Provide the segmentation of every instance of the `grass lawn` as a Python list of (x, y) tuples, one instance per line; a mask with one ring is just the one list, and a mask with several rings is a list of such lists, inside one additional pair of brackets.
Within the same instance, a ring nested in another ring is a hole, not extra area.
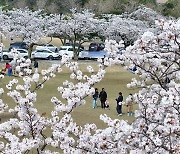
[[(101, 109), (100, 105), (100, 101), (98, 101), (98, 108), (94, 109), (92, 107), (92, 98), (91, 96), (86, 98), (86, 104), (81, 106), (77, 108), (72, 112), (72, 116), (77, 123), (77, 124), (82, 125), (86, 123), (95, 123), (99, 128), (103, 128), (107, 126), (101, 121), (99, 119), (100, 114), (106, 114), (112, 118), (115, 119), (115, 118), (127, 120), (130, 124), (134, 119), (134, 117), (128, 117), (126, 114), (127, 107), (123, 106), (123, 116), (117, 116), (116, 107), (116, 103), (115, 98), (117, 98), (119, 90), (123, 93), (124, 99), (125, 100), (129, 93), (134, 93), (138, 90), (136, 89), (127, 89), (126, 84), (130, 82), (132, 77), (135, 77), (135, 75), (129, 72), (118, 66), (113, 66), (108, 68), (105, 77), (101, 82), (94, 86), (99, 89), (99, 92), (103, 87), (105, 88), (108, 95), (108, 99), (110, 103), (110, 110)], [(51, 112), (53, 108), (53, 104), (50, 101), (50, 100), (52, 96), (56, 96), (58, 98), (62, 101), (61, 97), (57, 90), (57, 87), (62, 85), (62, 82), (69, 79), (69, 72), (66, 68), (62, 73), (58, 74), (56, 78), (51, 79), (51, 80), (46, 82), (43, 89), (38, 90), (37, 93), (38, 94), (37, 101), (35, 104), (40, 114), (44, 112), (48, 113), (47, 114), (46, 116), (50, 117), (51, 116)], [(0, 83), (0, 87), (3, 87), (5, 92), (5, 93), (2, 97), (3, 101), (7, 104), (8, 104), (10, 108), (14, 106), (15, 104), (11, 98), (9, 98), (6, 94), (7, 90), (8, 89), (4, 88), (6, 83), (14, 77), (10, 77), (6, 76), (5, 79), (1, 80)], [(38, 64), (40, 65), (40, 69), (45, 68), (45, 67), (51, 65), (46, 61), (42, 61)], [(9, 114), (7, 113), (2, 113), (1, 112), (0, 117), (4, 122), (8, 117), (9, 119)], [(83, 72), (87, 72), (86, 67), (88, 62), (84, 64), (80, 64), (80, 68)], [(138, 107), (137, 103), (134, 107), (136, 110)], [(97, 67), (94, 63), (90, 65), (94, 66), (92, 67)], [(17, 78), (21, 80), (20, 82), (22, 82), (21, 78), (17, 77)]]

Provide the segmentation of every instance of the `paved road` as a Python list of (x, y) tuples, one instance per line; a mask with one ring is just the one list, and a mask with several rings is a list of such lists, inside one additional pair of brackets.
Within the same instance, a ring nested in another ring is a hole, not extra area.
[[(96, 64), (99, 63), (95, 60), (78, 60), (78, 63), (81, 64)], [(43, 62), (51, 64), (59, 64), (60, 62), (60, 60), (51, 60), (53, 61), (47, 60), (44, 60), (40, 62)]]

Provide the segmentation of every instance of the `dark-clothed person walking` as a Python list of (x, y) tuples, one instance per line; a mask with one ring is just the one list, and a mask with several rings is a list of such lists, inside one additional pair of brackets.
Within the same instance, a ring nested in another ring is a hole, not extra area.
[(99, 96), (101, 103), (101, 108), (105, 109), (105, 102), (107, 99), (107, 94), (104, 88), (102, 88), (102, 90), (99, 95)]
[(38, 65), (39, 65), (37, 60), (34, 61), (34, 65), (35, 73), (39, 72), (38, 71)]
[(116, 98), (117, 105), (116, 109), (119, 117), (120, 116), (122, 115), (122, 107), (123, 97), (121, 92), (119, 92), (119, 94), (118, 98)]

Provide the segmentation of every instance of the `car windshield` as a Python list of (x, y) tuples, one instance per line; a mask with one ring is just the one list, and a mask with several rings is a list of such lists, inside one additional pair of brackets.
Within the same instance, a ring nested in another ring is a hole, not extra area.
[(66, 48), (60, 48), (60, 50), (66, 50)]
[(96, 46), (98, 44), (95, 43), (91, 43), (90, 46)]
[(73, 48), (69, 48), (68, 51), (73, 51)]
[(42, 50), (39, 50), (35, 51), (39, 53), (40, 52), (44, 52)]
[(52, 52), (45, 50), (42, 51), (45, 53), (52, 53)]
[(21, 53), (26, 53), (26, 51), (22, 50), (16, 50), (19, 51)]
[(53, 47), (53, 45), (51, 44), (42, 44), (38, 46), (42, 46)]

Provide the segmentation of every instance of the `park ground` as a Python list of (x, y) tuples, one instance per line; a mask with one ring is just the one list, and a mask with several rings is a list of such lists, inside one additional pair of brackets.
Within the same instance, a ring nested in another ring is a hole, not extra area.
[[(119, 66), (114, 65), (106, 69), (107, 72), (104, 79), (99, 83), (94, 86), (101, 90), (101, 88), (105, 88), (108, 95), (108, 100), (110, 103), (110, 110), (105, 109), (101, 109), (100, 105), (100, 101), (98, 101), (98, 107), (95, 109), (92, 108), (92, 97), (90, 96), (86, 98), (86, 104), (81, 106), (77, 108), (72, 112), (72, 116), (75, 122), (79, 125), (83, 125), (87, 123), (94, 123), (100, 128), (105, 128), (106, 126), (98, 117), (102, 114), (106, 114), (113, 119), (122, 119), (127, 120), (130, 124), (135, 120), (134, 116), (128, 117), (126, 113), (127, 111), (127, 107), (123, 105), (123, 115), (118, 117), (116, 110), (116, 102), (115, 100), (118, 96), (118, 92), (122, 91), (125, 100), (129, 93), (134, 93), (138, 91), (138, 89), (127, 89), (126, 84), (130, 82), (132, 78), (137, 76), (130, 72)], [(57, 86), (62, 86), (63, 81), (68, 80), (70, 75), (68, 69), (67, 68), (62, 68), (65, 70), (54, 78), (46, 82), (43, 89), (38, 90), (37, 93), (38, 94), (37, 101), (34, 105), (38, 110), (39, 114), (46, 112), (46, 117), (51, 117), (51, 112), (53, 109), (53, 105), (50, 101), (51, 97), (55, 96), (63, 102), (65, 102), (61, 97), (57, 90)], [(4, 88), (5, 93), (2, 97), (4, 103), (8, 104), (9, 108), (14, 108), (15, 104), (13, 100), (7, 96), (7, 90), (5, 86), (13, 77), (4, 76), (6, 77), (2, 81), (2, 78), (0, 82), (0, 87)], [(91, 65), (97, 70), (97, 61), (79, 61), (80, 68), (83, 72), (88, 74), (87, 69), (86, 71), (86, 66)], [(59, 61), (49, 61), (43, 60), (38, 62), (40, 66), (39, 70), (44, 69), (51, 65), (53, 63), (59, 63)], [(13, 116), (11, 116), (6, 112), (0, 114), (2, 122)], [(138, 109), (138, 105), (136, 103), (134, 106), (134, 110)], [(22, 83), (22, 77), (15, 77), (20, 80), (20, 83)], [(0, 63), (1, 68), (5, 63)]]

